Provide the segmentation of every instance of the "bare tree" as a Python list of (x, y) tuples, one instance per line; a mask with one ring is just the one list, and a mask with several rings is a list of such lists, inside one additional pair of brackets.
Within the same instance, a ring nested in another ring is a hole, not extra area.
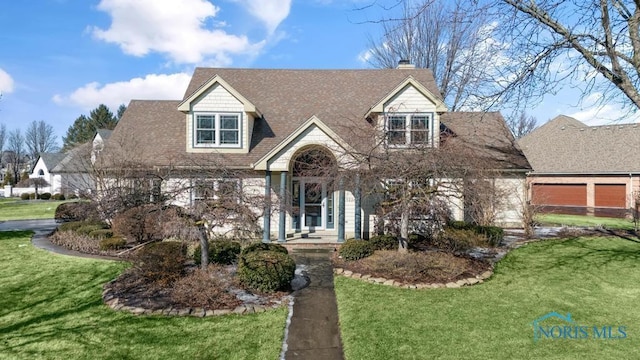
[(25, 160), (26, 155), (24, 145), (25, 141), (20, 129), (15, 129), (9, 133), (8, 140), (8, 144), (7, 150), (9, 155), (8, 158), (8, 165), (13, 176), (13, 180), (14, 184), (21, 179), (20, 174), (24, 167), (26, 161)]
[(578, 82), (584, 96), (595, 91), (600, 93), (599, 104), (617, 102), (632, 110), (640, 109), (640, 28), (640, 5), (637, 1), (621, 0), (589, 0), (585, 1), (551, 0), (502, 0), (496, 3), (500, 20), (500, 41), (510, 44), (503, 54), (510, 61), (503, 66), (501, 96), (508, 97), (515, 101), (538, 98), (547, 93), (553, 93), (563, 85), (565, 79)]
[(528, 116), (524, 110), (518, 114), (514, 114), (506, 119), (507, 124), (512, 133), (516, 139), (520, 138), (526, 135), (532, 131), (537, 127), (537, 119), (532, 116)]
[(491, 41), (492, 27), (483, 7), (474, 2), (465, 1), (431, 0), (424, 0), (416, 2), (403, 2), (401, 17), (381, 20), (382, 36), (378, 39), (370, 38), (368, 60), (376, 68), (395, 68), (400, 60), (407, 60), (419, 68), (428, 68), (433, 71), (438, 87), (451, 111), (487, 106), (487, 97), (482, 95), (495, 91), (493, 73), (489, 71), (495, 61), (495, 53), (499, 51), (498, 44)]
[(6, 125), (4, 124), (0, 124), (0, 166), (2, 165), (1, 162), (3, 158), (6, 140)]
[(35, 160), (42, 153), (58, 151), (57, 142), (55, 132), (53, 127), (42, 120), (38, 121), (33, 120), (29, 125), (25, 134), (25, 144), (30, 158)]

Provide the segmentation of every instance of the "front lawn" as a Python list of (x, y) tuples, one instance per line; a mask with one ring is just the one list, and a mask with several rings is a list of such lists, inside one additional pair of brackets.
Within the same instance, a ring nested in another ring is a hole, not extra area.
[(43, 200), (22, 200), (18, 198), (9, 198), (7, 199), (3, 199), (0, 203), (0, 221), (17, 220), (53, 219), (57, 206), (67, 201)]
[(135, 316), (128, 313), (112, 311), (101, 303), (102, 285), (117, 276), (126, 267), (126, 263), (76, 258), (53, 254), (33, 247), (30, 242), (30, 232), (0, 232), (0, 314), (0, 358), (21, 359), (47, 358), (60, 359), (277, 359), (280, 352), (287, 310), (283, 308), (258, 314), (204, 318), (144, 316)]
[(619, 218), (600, 217), (576, 215), (554, 214), (540, 214), (536, 216), (536, 220), (543, 225), (552, 226), (577, 226), (584, 227), (603, 226), (609, 229), (630, 230), (634, 230), (634, 224), (632, 220)]
[[(521, 359), (530, 358), (553, 359), (581, 359), (640, 358), (640, 312), (637, 308), (640, 294), (640, 243), (618, 238), (578, 238), (565, 240), (552, 240), (529, 244), (510, 253), (497, 265), (494, 276), (483, 284), (459, 289), (440, 289), (412, 290), (376, 285), (338, 276), (335, 280), (342, 337), (346, 359)], [(564, 338), (534, 340), (532, 322), (540, 317), (554, 311), (563, 315), (570, 313), (573, 320), (580, 326), (613, 326), (614, 336), (618, 325), (626, 326), (626, 339)]]

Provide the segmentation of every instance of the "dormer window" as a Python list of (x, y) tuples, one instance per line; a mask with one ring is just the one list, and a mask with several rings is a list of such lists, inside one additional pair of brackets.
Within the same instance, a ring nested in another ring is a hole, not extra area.
[(433, 138), (431, 130), (433, 127), (433, 113), (415, 113), (411, 114), (397, 113), (385, 115), (386, 122), (385, 126), (387, 135), (387, 144), (391, 146), (426, 145), (433, 145)]
[(197, 147), (230, 147), (235, 148), (241, 146), (240, 139), (240, 127), (242, 116), (240, 113), (201, 113), (195, 114), (194, 127), (194, 145)]

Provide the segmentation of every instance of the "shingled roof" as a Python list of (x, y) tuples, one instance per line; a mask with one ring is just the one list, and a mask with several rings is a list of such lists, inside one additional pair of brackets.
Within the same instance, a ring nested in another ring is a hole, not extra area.
[(440, 119), (442, 124), (477, 155), (485, 158), (493, 162), (497, 169), (509, 169), (530, 170), (531, 166), (517, 144), (511, 132), (507, 126), (502, 115), (498, 112), (451, 112), (442, 114)]
[(640, 148), (640, 126), (636, 124), (620, 124), (600, 126), (588, 126), (573, 118), (566, 116), (558, 116), (519, 140), (519, 144), (534, 169), (534, 173), (547, 174), (592, 174), (635, 173), (640, 172), (640, 158), (637, 153)]
[[(350, 121), (367, 126), (371, 125), (365, 121), (365, 116), (373, 106), (390, 95), (400, 85), (410, 79), (417, 82), (429, 91), (436, 98), (442, 100), (431, 71), (427, 69), (333, 70), (224, 69), (214, 68), (197, 68), (187, 89), (182, 101), (160, 101), (132, 100), (105, 147), (105, 152), (111, 151), (120, 144), (126, 143), (135, 153), (135, 159), (150, 166), (164, 166), (209, 158), (214, 154), (228, 166), (250, 167), (314, 115), (337, 133), (341, 133), (340, 128)], [(218, 153), (214, 150), (207, 154), (186, 152), (186, 121), (185, 114), (177, 110), (179, 105), (208, 83), (214, 76), (219, 76), (230, 86), (253, 104), (263, 117), (254, 122), (249, 153)], [(473, 113), (449, 113), (443, 117), (459, 137), (466, 138), (468, 134), (473, 142), (483, 141), (490, 147), (513, 146), (513, 139), (505, 127), (502, 117), (494, 115), (480, 116)], [(526, 159), (508, 160), (519, 165), (510, 167), (528, 167)], [(503, 135), (508, 137), (499, 145), (496, 139)], [(464, 122), (477, 122), (475, 128), (467, 126)]]
[[(52, 171), (66, 156), (66, 154), (64, 153), (41, 153), (40, 156), (48, 170), (48, 171)], [(33, 164), (35, 168), (35, 165), (37, 162)]]

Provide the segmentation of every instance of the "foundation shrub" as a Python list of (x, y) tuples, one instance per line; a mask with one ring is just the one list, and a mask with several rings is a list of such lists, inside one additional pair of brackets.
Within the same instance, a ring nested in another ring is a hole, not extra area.
[(20, 196), (21, 200), (30, 200), (31, 198), (30, 199), (30, 194), (28, 193), (22, 193)]
[(366, 241), (362, 240), (349, 239), (342, 244), (339, 250), (339, 255), (345, 260), (349, 261), (353, 261), (357, 260), (371, 256), (374, 252), (374, 248), (371, 243)]
[(376, 250), (391, 250), (398, 249), (398, 245), (399, 246), (397, 237), (391, 235), (386, 234), (382, 235), (378, 235), (371, 237), (368, 241), (372, 246)]
[(108, 229), (96, 229), (98, 230), (91, 231), (88, 235), (93, 238), (100, 239), (104, 239), (113, 237), (113, 233), (112, 230)]
[(279, 252), (284, 254), (288, 254), (288, 250), (283, 246), (279, 244), (265, 243), (261, 242), (253, 243), (242, 249), (241, 253), (242, 255), (258, 251), (272, 251)]
[(164, 224), (168, 223), (180, 216), (179, 211), (176, 207), (170, 206), (170, 207), (157, 204), (148, 204), (146, 205), (138, 206), (124, 211), (115, 216), (112, 222), (112, 226), (114, 233), (127, 239), (134, 242), (142, 242), (163, 240), (165, 233), (164, 228)]
[(71, 202), (60, 204), (56, 209), (54, 217), (56, 221), (60, 222), (71, 221), (97, 221), (101, 219), (96, 204), (92, 202), (81, 201), (79, 202)]
[(99, 244), (99, 248), (104, 251), (113, 250), (117, 250), (123, 248), (126, 244), (126, 240), (120, 237), (105, 237), (100, 240)]
[(185, 263), (187, 260), (187, 247), (183, 242), (175, 241), (168, 241), (149, 244), (143, 247), (135, 253), (132, 259), (133, 267), (133, 271), (151, 282), (166, 286), (174, 282), (184, 275), (185, 271)]
[[(241, 246), (238, 242), (227, 240), (217, 240), (209, 242), (209, 263), (216, 264), (229, 265), (235, 263), (241, 251)], [(199, 245), (195, 248), (194, 255), (194, 260), (198, 266), (201, 262), (201, 248)]]
[(443, 251), (454, 252), (465, 251), (475, 246), (488, 246), (489, 241), (486, 236), (477, 233), (473, 230), (454, 229), (449, 228), (444, 230), (432, 239), (431, 245)]
[(253, 251), (241, 255), (238, 259), (238, 266), (237, 275), (240, 282), (245, 286), (251, 289), (263, 292), (272, 292), (288, 288), (294, 277), (295, 269), (295, 263), (292, 257), (285, 253), (278, 251)]

